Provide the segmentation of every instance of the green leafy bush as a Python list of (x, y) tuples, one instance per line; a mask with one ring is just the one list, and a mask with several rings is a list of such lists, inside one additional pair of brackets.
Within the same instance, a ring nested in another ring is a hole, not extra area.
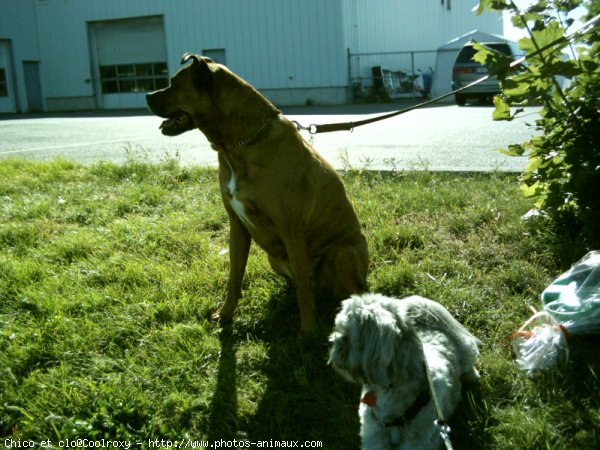
[[(573, 20), (567, 17), (568, 13), (583, 4), (582, 0), (540, 0), (521, 12), (511, 0), (481, 0), (478, 9), (479, 14), (486, 9), (510, 11), (514, 25), (527, 30), (529, 35), (518, 42), (520, 48), (527, 54), (531, 54), (558, 40), (556, 45), (531, 57), (516, 70), (508, 68), (509, 62), (481, 45), (475, 58), (495, 69), (502, 83), (503, 93), (494, 99), (495, 107), (494, 120), (511, 120), (522, 111), (522, 106), (541, 105), (540, 117), (535, 124), (540, 133), (525, 143), (512, 145), (504, 152), (510, 155), (528, 155), (528, 165), (522, 176), (521, 189), (526, 196), (534, 198), (536, 207), (546, 212), (552, 219), (554, 225), (565, 233), (565, 238), (571, 238), (586, 247), (598, 247), (600, 239), (598, 220), (600, 213), (600, 92), (600, 21), (572, 36), (569, 42), (564, 38), (566, 29), (573, 24)], [(600, 11), (600, 1), (592, 0), (585, 3), (590, 19)]]

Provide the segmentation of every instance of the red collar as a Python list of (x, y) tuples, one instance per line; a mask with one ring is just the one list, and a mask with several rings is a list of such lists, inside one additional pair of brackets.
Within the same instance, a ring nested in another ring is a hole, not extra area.
[(371, 390), (366, 392), (363, 396), (360, 401), (370, 407), (374, 407), (375, 406), (377, 401), (377, 397), (374, 391), (372, 390)]
[[(391, 421), (382, 424), (385, 427), (400, 427), (413, 420), (422, 409), (427, 406), (431, 398), (429, 390), (424, 389), (411, 406), (405, 410), (402, 415)], [(369, 389), (363, 396), (360, 401), (361, 402), (372, 408), (376, 406), (377, 398), (375, 391)], [(377, 419), (373, 410), (372, 412), (373, 416)]]

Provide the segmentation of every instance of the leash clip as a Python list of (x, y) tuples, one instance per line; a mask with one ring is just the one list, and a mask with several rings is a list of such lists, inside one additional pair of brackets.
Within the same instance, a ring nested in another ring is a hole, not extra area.
[(438, 427), (442, 441), (443, 441), (447, 450), (454, 450), (450, 439), (450, 433), (451, 429), (449, 425), (444, 421), (437, 418), (434, 422), (435, 426)]
[(307, 127), (304, 126), (297, 121), (295, 120), (291, 122), (296, 126), (296, 127), (298, 131), (307, 131), (310, 133), (309, 134), (313, 135), (317, 134), (318, 130), (317, 128), (318, 128), (316, 124), (311, 124)]

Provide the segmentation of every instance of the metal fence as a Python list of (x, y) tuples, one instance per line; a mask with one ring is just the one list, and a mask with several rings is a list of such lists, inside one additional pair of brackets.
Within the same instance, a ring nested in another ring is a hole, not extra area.
[(348, 76), (352, 102), (356, 103), (361, 101), (406, 98), (415, 98), (425, 96), (429, 94), (437, 50), (385, 52), (361, 53), (352, 53), (348, 48)]

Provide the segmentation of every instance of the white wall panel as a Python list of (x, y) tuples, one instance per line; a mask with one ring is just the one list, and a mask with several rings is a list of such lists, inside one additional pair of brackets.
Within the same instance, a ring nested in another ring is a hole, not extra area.
[(503, 30), (502, 16), (497, 13), (487, 13), (477, 16), (472, 10), (477, 4), (478, 0), (452, 0), (450, 9), (446, 8), (450, 0), (442, 2), (438, 0), (344, 0), (344, 10), (346, 17), (346, 35), (348, 42), (352, 42), (351, 49), (354, 53), (395, 51), (404, 50), (416, 51), (421, 50), (434, 50), (451, 39), (476, 29), (495, 34), (502, 34)]
[(6, 17), (15, 17), (14, 11), (20, 18), (20, 30), (29, 27), (32, 33), (17, 33), (14, 38), (16, 59), (30, 58), (40, 60), (43, 92), (48, 98), (94, 98), (96, 94), (93, 83), (95, 52), (90, 43), (90, 24), (104, 21), (155, 16), (162, 17), (165, 33), (167, 61), (170, 74), (178, 69), (181, 56), (186, 51), (200, 52), (204, 49), (224, 49), (229, 67), (261, 90), (305, 89), (344, 88), (348, 83), (347, 48), (355, 52), (414, 50), (433, 50), (452, 38), (476, 28), (493, 33), (502, 33), (502, 23), (499, 15), (476, 17), (470, 11), (478, 0), (453, 0), (450, 12), (439, 0), (129, 0), (0, 0), (0, 35), (6, 28)]
[(90, 78), (88, 22), (157, 15), (163, 15), (170, 72), (175, 72), (183, 52), (217, 48), (226, 49), (228, 65), (259, 88), (272, 88), (342, 86), (346, 84), (345, 51), (341, 10), (341, 0), (296, 0), (292, 1), (272, 0), (181, 0), (175, 1), (159, 0), (140, 1), (92, 0), (81, 1), (67, 0), (48, 0), (37, 4), (37, 16), (41, 35), (53, 37), (41, 42), (44, 59), (53, 63), (44, 72), (48, 82), (48, 96), (91, 95), (91, 86), (85, 80)]
[(259, 88), (277, 88), (331, 86), (346, 85), (345, 68), (345, 53), (341, 7), (341, 0), (299, 0), (295, 1), (269, 0), (252, 1), (244, 0), (218, 0), (188, 1), (177, 1), (177, 8), (170, 8), (165, 14), (165, 23), (170, 61), (176, 63), (181, 54), (187, 51), (199, 51), (203, 49), (226, 48), (228, 66)]

